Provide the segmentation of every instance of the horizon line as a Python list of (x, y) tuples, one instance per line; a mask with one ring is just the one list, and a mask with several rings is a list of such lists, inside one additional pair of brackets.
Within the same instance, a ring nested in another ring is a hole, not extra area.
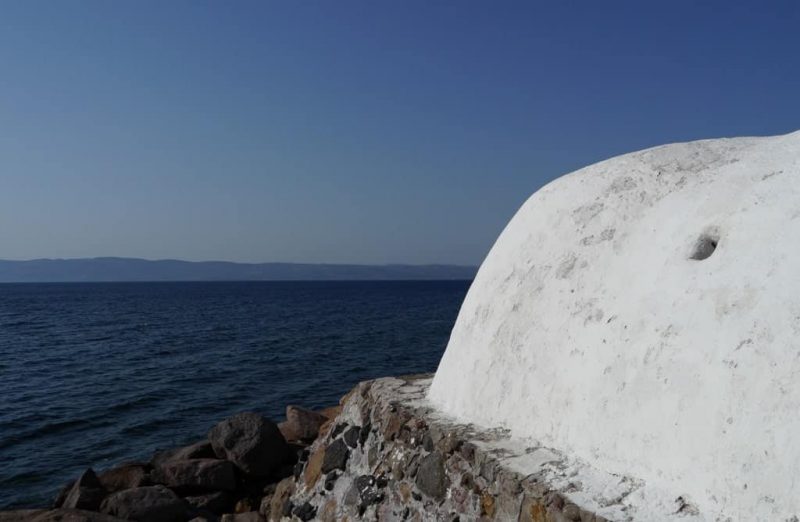
[(451, 267), (477, 268), (480, 264), (470, 264), (439, 262), (417, 263), (393, 262), (374, 263), (356, 262), (317, 262), (295, 261), (235, 261), (214, 259), (200, 260), (192, 260), (173, 258), (151, 258), (116, 256), (92, 256), (90, 257), (46, 257), (19, 259), (0, 258), (0, 262), (20, 263), (42, 261), (68, 261), (107, 260), (127, 260), (149, 262), (153, 263), (162, 262), (203, 263), (213, 263), (247, 265), (316, 265), (339, 266), (358, 266), (377, 267), (384, 266), (388, 267), (395, 266), (424, 267), (444, 266)]

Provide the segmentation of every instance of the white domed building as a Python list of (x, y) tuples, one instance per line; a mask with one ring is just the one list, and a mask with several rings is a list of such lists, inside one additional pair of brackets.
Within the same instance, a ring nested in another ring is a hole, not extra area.
[(617, 157), (561, 177), (536, 192), (514, 216), (483, 263), (463, 305), (429, 393), (429, 400), (441, 411), (463, 422), (509, 429), (512, 436), (558, 450), (605, 472), (626, 476), (686, 501), (703, 520), (796, 521), (800, 513), (800, 136), (799, 132), (779, 137), (721, 139), (669, 145)]

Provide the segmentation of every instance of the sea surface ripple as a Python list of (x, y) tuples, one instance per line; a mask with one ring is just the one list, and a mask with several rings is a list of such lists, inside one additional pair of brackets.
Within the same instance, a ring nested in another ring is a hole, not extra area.
[(0, 509), (49, 505), (59, 487), (90, 465), (97, 471), (128, 460), (145, 459), (156, 449), (194, 442), (223, 417), (242, 411), (257, 411), (281, 421), (287, 403), (317, 408), (333, 404), (357, 382), (380, 376), (435, 371), (469, 282), (442, 281), (438, 282), (254, 282), (42, 284), (0, 284)]

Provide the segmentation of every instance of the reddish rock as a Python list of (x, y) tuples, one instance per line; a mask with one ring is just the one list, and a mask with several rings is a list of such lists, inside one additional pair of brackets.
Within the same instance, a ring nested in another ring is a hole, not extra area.
[(108, 493), (112, 493), (126, 489), (151, 485), (148, 468), (145, 464), (133, 463), (128, 463), (110, 469), (103, 472), (98, 475), (99, 482)]
[(295, 481), (291, 478), (286, 478), (279, 483), (276, 488), (274, 493), (271, 498), (268, 505), (262, 504), (261, 509), (262, 514), (269, 520), (280, 520), (283, 515), (286, 504), (289, 500), (295, 490)]
[(321, 446), (310, 454), (304, 471), (304, 481), (307, 488), (312, 488), (318, 480), (321, 474), (321, 469), (325, 454), (325, 448)]
[(320, 413), (292, 405), (286, 407), (286, 420), (278, 425), (281, 432), (287, 441), (292, 441), (311, 442), (318, 436), (320, 428), (329, 418)]
[(215, 458), (216, 456), (210, 441), (206, 440), (202, 440), (190, 445), (157, 452), (151, 460), (151, 465), (156, 466), (167, 461)]
[(337, 406), (332, 406), (319, 410), (318, 413), (323, 416), (330, 420), (334, 419), (341, 413), (342, 407), (341, 405), (335, 405)]

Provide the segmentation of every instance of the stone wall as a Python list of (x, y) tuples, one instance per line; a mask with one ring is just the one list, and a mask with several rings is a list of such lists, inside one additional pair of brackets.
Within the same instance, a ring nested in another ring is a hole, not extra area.
[[(430, 375), (400, 378), (384, 378), (362, 383), (342, 400), (340, 414), (323, 429), (296, 467), (294, 476), (279, 484), (271, 503), (273, 511), (267, 514), (269, 518), (333, 521), (362, 520), (400, 521), (460, 521), (487, 520), (553, 522), (569, 521), (602, 522), (608, 518), (583, 509), (567, 500), (567, 494), (574, 484), (551, 484), (546, 473), (522, 473), (505, 464), (505, 460), (534, 455), (536, 448), (514, 449), (502, 443), (509, 438), (500, 430), (480, 430), (443, 419), (426, 406), (425, 393), (430, 383)], [(612, 506), (607, 511), (620, 513), (620, 506)]]

